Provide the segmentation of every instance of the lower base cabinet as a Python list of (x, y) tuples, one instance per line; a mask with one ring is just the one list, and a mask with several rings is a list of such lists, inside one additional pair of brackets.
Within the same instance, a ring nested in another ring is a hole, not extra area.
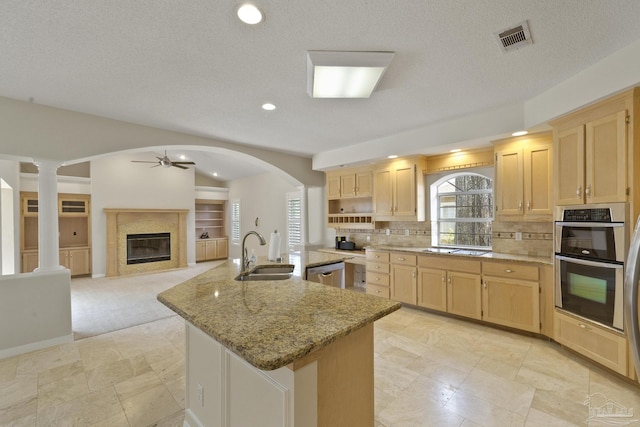
[(482, 320), (482, 308), (481, 279), (479, 275), (466, 273), (452, 272), (448, 272), (447, 283), (447, 312), (457, 315)]
[(557, 342), (623, 375), (628, 376), (628, 357), (627, 338), (621, 333), (617, 333), (584, 320), (556, 311), (554, 317), (554, 337)]
[(226, 259), (228, 256), (228, 238), (222, 238), (220, 239), (210, 239), (200, 240), (196, 242), (196, 262), (203, 261), (221, 259)]
[[(60, 265), (70, 270), (70, 276), (77, 276), (91, 274), (91, 248), (84, 248), (62, 249), (59, 250), (59, 261)], [(39, 259), (38, 250), (33, 251), (26, 251), (22, 253), (22, 257), (21, 271), (24, 273), (29, 273), (34, 271), (39, 265)]]

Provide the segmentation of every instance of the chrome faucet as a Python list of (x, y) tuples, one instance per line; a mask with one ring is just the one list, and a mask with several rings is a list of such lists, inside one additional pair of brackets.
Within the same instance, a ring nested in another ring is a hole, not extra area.
[(247, 254), (247, 250), (245, 247), (245, 242), (248, 236), (252, 234), (256, 235), (260, 241), (260, 245), (266, 245), (266, 241), (262, 235), (256, 231), (252, 230), (245, 234), (242, 241), (242, 272), (248, 270), (250, 262)]

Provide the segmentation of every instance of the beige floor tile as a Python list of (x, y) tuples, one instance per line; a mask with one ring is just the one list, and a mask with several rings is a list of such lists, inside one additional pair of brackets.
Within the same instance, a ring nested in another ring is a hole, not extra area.
[(487, 356), (483, 356), (478, 362), (473, 369), (479, 369), (507, 380), (514, 380), (516, 377), (520, 369), (520, 365), (513, 365), (504, 361), (495, 359), (491, 357)]
[(394, 397), (400, 394), (404, 388), (405, 388), (418, 378), (419, 374), (414, 371), (398, 366), (379, 357), (374, 357), (374, 378), (375, 388), (382, 390), (387, 394)]
[(108, 335), (97, 336), (78, 341), (78, 345), (81, 358), (85, 370), (89, 370), (94, 369), (99, 366), (107, 364), (123, 359), (123, 357), (118, 348), (114, 340)]
[(183, 426), (184, 414), (184, 410), (181, 410), (153, 424), (153, 427), (179, 427)]
[(37, 397), (37, 374), (17, 374), (13, 380), (7, 381), (0, 383), (0, 409), (8, 408), (16, 404), (30, 400)]
[(517, 414), (524, 418), (527, 414), (535, 392), (534, 388), (521, 383), (505, 379), (487, 372), (480, 369), (474, 369), (460, 386), (460, 389), (472, 394), (483, 400), (491, 403), (496, 406)]
[[(635, 414), (640, 414), (640, 387), (616, 376), (615, 376), (601, 368), (593, 367), (590, 371), (589, 395), (600, 393), (612, 401), (627, 408), (633, 408)], [(636, 417), (640, 419), (640, 415)]]
[(571, 390), (552, 391), (537, 389), (534, 396), (531, 406), (532, 408), (545, 413), (563, 421), (579, 425), (585, 425), (588, 417), (588, 407), (583, 403), (588, 395), (583, 392)]
[(0, 426), (24, 427), (29, 426), (35, 426), (36, 422), (37, 404), (38, 406), (37, 398), (33, 398), (27, 399), (2, 409), (0, 409)]
[(37, 421), (38, 426), (46, 427), (59, 425), (64, 426), (89, 426), (99, 423), (103, 423), (107, 420), (117, 420), (122, 418), (123, 409), (113, 387), (109, 387), (102, 390), (85, 395), (73, 400), (58, 405), (45, 408), (38, 408)]
[[(386, 408), (395, 398), (395, 397), (391, 395), (381, 388), (374, 387), (374, 412), (376, 416)], [(377, 377), (375, 381), (378, 381)]]
[(173, 397), (180, 407), (180, 408), (185, 409), (186, 401), (186, 380), (183, 372), (183, 376), (168, 382), (163, 382)]
[(89, 394), (89, 388), (87, 384), (87, 380), (84, 371), (75, 375), (65, 377), (56, 381), (47, 383), (38, 387), (38, 408), (42, 409), (46, 407), (58, 405), (85, 395)]
[(528, 415), (526, 420), (525, 427), (573, 427), (584, 426), (586, 423), (579, 424), (575, 424), (555, 417), (549, 414), (540, 411), (534, 408), (531, 408)]
[(458, 369), (448, 365), (443, 364), (431, 359), (427, 356), (421, 356), (415, 360), (412, 364), (408, 365), (407, 368), (418, 373), (422, 376), (428, 377), (457, 388), (465, 379), (470, 373)]
[(38, 385), (41, 386), (50, 383), (62, 380), (65, 378), (79, 374), (84, 372), (84, 366), (81, 360), (79, 360), (74, 362), (54, 368), (41, 371), (38, 374)]
[(148, 352), (143, 355), (159, 378), (165, 383), (176, 380), (177, 378), (184, 377), (186, 371), (185, 362), (185, 355), (170, 343), (168, 343), (157, 351)]
[(144, 426), (149, 425), (161, 420), (182, 409), (173, 397), (166, 386), (158, 379), (155, 373), (151, 372), (119, 384), (115, 386), (129, 423), (136, 426)]
[(0, 359), (0, 383), (5, 381), (9, 381), (14, 379), (16, 375), (19, 356), (9, 357), (11, 358)]
[(151, 367), (143, 356), (136, 356), (130, 359), (123, 359), (107, 364), (101, 365), (96, 368), (86, 372), (87, 382), (90, 390), (95, 391), (120, 383), (151, 371)]
[(55, 346), (21, 355), (19, 357), (16, 374), (34, 373), (36, 374), (42, 371), (66, 365), (80, 360), (80, 356), (77, 346), (74, 343), (65, 345)]
[(467, 391), (463, 390), (458, 390), (445, 405), (445, 408), (455, 413), (460, 416), (483, 426), (524, 426), (525, 421), (525, 417), (495, 405), (478, 397)]

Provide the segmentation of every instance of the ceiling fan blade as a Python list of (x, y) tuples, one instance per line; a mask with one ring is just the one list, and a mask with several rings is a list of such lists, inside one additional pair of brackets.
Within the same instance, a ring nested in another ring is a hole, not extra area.
[(132, 160), (134, 161), (130, 161), (133, 162), (148, 163), (159, 163), (156, 161), (140, 161)]
[(177, 165), (175, 164), (184, 165), (195, 165), (195, 163), (191, 161), (187, 161), (183, 162), (181, 161), (179, 162), (172, 162), (172, 164)]
[(173, 163), (170, 165), (181, 169), (188, 169), (188, 167), (182, 166), (178, 164), (174, 163)]

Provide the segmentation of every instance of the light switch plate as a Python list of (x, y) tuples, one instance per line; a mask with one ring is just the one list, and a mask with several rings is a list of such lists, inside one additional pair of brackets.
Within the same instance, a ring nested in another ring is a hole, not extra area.
[(522, 240), (522, 232), (515, 232), (515, 240), (520, 241)]

